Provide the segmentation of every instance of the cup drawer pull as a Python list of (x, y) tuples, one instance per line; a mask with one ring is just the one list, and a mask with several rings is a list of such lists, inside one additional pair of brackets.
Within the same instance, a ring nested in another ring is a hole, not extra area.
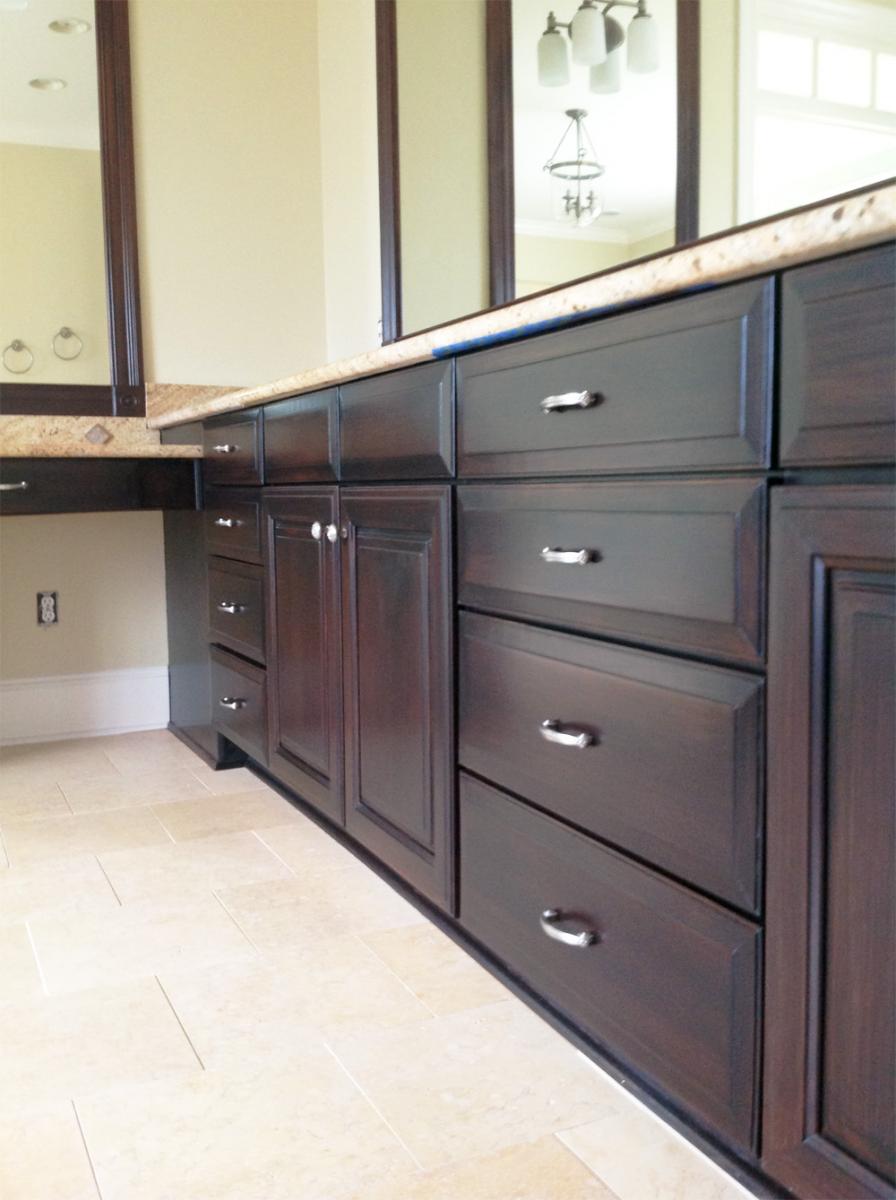
[(240, 519), (229, 517), (217, 517), (214, 522), (215, 526), (226, 528), (233, 528), (238, 527), (241, 523)]
[(218, 612), (219, 611), (233, 615), (236, 615), (246, 611), (246, 606), (238, 603), (226, 601), (220, 601), (217, 605)]
[(543, 413), (548, 414), (556, 412), (561, 412), (572, 409), (582, 409), (594, 406), (598, 403), (599, 396), (586, 390), (585, 391), (565, 393), (546, 397), (540, 401), (540, 407)]
[(248, 702), (242, 698), (222, 697), (219, 701), (219, 706), (232, 710), (238, 710), (244, 708)]
[(235, 444), (226, 443), (214, 445), (212, 448), (215, 453), (222, 454), (231, 454), (236, 452), (240, 448)]
[(600, 555), (596, 552), (588, 549), (570, 550), (564, 550), (555, 548), (546, 547), (541, 550), (541, 557), (544, 562), (551, 564), (584, 565), (600, 560)]
[(570, 932), (559, 927), (559, 923), (565, 919), (560, 909), (548, 908), (540, 914), (540, 924), (543, 931), (548, 937), (565, 945), (577, 948), (586, 948), (598, 942), (600, 937), (595, 931), (586, 929), (576, 932)]
[(543, 739), (553, 744), (567, 747), (583, 749), (594, 744), (595, 740), (593, 735), (585, 731), (565, 732), (561, 730), (560, 722), (554, 719), (545, 719), (540, 724), (539, 731)]

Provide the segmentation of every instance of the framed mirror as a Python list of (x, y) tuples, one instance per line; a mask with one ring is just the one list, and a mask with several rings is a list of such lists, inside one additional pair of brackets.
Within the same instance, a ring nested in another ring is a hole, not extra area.
[(145, 412), (140, 323), (127, 0), (71, 0), (62, 9), (50, 0), (7, 0), (0, 8), (0, 34), (4, 47), (4, 69), (0, 78), (0, 171), (3, 181), (0, 225), (0, 413), (139, 416)]

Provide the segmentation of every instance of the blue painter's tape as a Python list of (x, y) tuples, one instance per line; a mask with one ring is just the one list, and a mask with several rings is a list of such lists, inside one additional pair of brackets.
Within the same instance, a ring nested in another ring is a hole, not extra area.
[(637, 307), (642, 307), (647, 299), (654, 302), (672, 297), (678, 297), (708, 290), (721, 285), (712, 283), (704, 283), (647, 298), (641, 298), (569, 314), (450, 344), (432, 349), (433, 358), (439, 359), (493, 346), (533, 335), (556, 330), (600, 317), (616, 314)]

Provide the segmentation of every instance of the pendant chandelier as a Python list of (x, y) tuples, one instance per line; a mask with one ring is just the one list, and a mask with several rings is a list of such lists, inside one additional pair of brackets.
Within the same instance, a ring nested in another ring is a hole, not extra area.
[(565, 111), (570, 120), (559, 142), (543, 168), (558, 183), (555, 201), (558, 218), (580, 227), (590, 225), (602, 212), (601, 197), (594, 187), (594, 181), (604, 174), (605, 168), (597, 161), (595, 148), (584, 122), (588, 114), (584, 109), (573, 108)]
[[(558, 87), (570, 83), (569, 45), (561, 30), (566, 29), (571, 46), (573, 63), (590, 67), (589, 87), (593, 93), (611, 93), (619, 90), (621, 83), (621, 48), (625, 43), (627, 69), (635, 73), (649, 73), (657, 70), (659, 65), (659, 49), (656, 22), (647, 10), (647, 0), (611, 0), (603, 4), (598, 0), (584, 0), (570, 22), (559, 22), (554, 13), (549, 11), (545, 30), (538, 42), (538, 79), (541, 86)], [(637, 10), (626, 28), (609, 14), (613, 8), (629, 8)]]

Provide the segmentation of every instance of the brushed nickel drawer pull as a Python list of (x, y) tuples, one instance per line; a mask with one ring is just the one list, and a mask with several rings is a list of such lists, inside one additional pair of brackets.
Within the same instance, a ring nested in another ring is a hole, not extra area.
[(215, 519), (214, 524), (219, 527), (232, 528), (239, 526), (242, 522), (238, 519), (229, 517), (219, 517)]
[(593, 551), (587, 549), (573, 550), (565, 550), (554, 548), (546, 547), (541, 550), (541, 557), (544, 562), (552, 564), (585, 565), (598, 560), (599, 556)]
[(553, 744), (567, 747), (583, 749), (594, 744), (595, 738), (589, 733), (583, 731), (573, 732), (562, 732), (559, 721), (554, 719), (545, 719), (540, 723), (539, 731), (543, 739)]
[(314, 521), (309, 529), (314, 540), (320, 541), (322, 536), (323, 528), (319, 521)]
[(599, 398), (588, 390), (549, 396), (541, 400), (540, 405), (542, 412), (546, 414), (565, 411), (571, 409), (582, 409), (591, 407), (597, 404)]
[(4, 483), (0, 483), (0, 491), (11, 491), (24, 490), (29, 487), (29, 483), (23, 480), (23, 481)]
[(224, 454), (230, 454), (234, 453), (239, 449), (239, 445), (226, 443), (224, 444), (218, 444), (213, 446), (212, 448), (215, 453)]
[(221, 707), (233, 710), (239, 710), (246, 706), (247, 702), (245, 699), (239, 698), (225, 697), (218, 700)]
[(563, 919), (563, 914), (559, 909), (549, 908), (540, 913), (540, 924), (543, 931), (549, 938), (575, 948), (586, 948), (598, 942), (600, 938), (595, 931), (584, 929), (577, 933), (568, 932), (558, 927), (557, 923)]
[(246, 606), (234, 602), (222, 601), (217, 604), (218, 611), (234, 615), (242, 613), (246, 610)]
[(339, 532), (335, 524), (328, 524), (326, 527), (326, 534), (327, 540), (331, 543), (335, 543), (339, 537)]

